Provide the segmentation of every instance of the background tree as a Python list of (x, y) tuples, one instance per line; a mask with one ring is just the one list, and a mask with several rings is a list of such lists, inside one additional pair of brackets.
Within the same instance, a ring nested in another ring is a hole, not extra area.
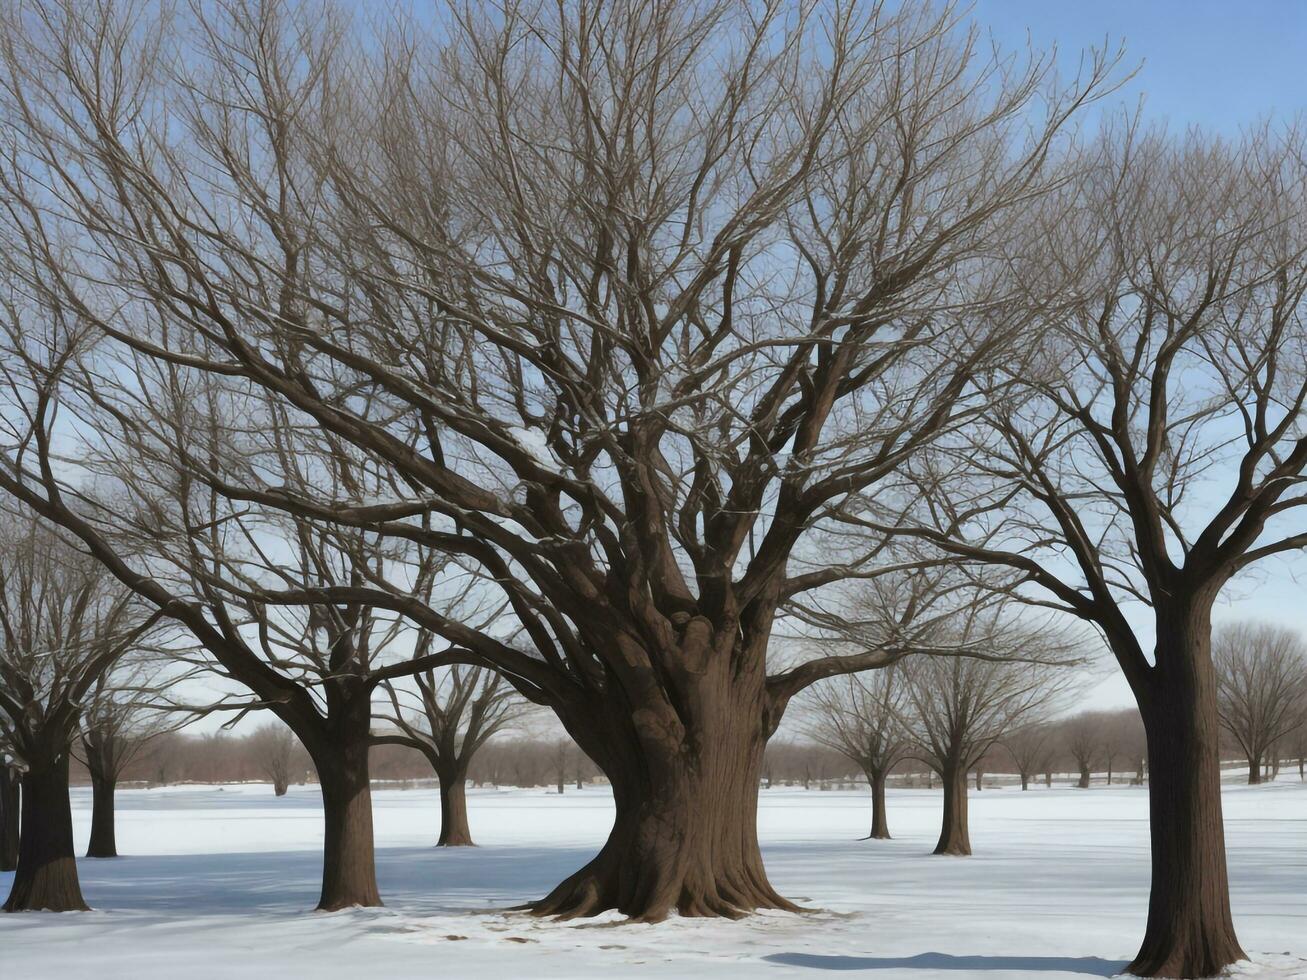
[(1011, 757), (1019, 775), (1022, 791), (1028, 790), (1030, 780), (1039, 774), (1050, 772), (1057, 749), (1053, 726), (1046, 722), (1032, 722), (1018, 726), (1003, 736), (1000, 743)]
[[(1092, 55), (1075, 85), (1055, 85), (1049, 59), (1008, 60), (957, 27), (952, 12), (876, 5), (630, 4), (521, 7), (446, 17), (440, 41), (406, 25), (403, 43), (347, 46), (348, 25), (293, 4), (203, 6), (159, 35), (112, 7), (56, 2), (8, 19), (2, 105), (14, 139), (2, 180), (22, 288), (44, 322), (70, 316), (105, 342), (86, 378), (133, 377), (107, 419), (99, 387), (60, 367), (57, 391), (15, 413), (31, 432), (50, 433), (52, 404), (100, 418), (83, 429), (110, 443), (132, 433), (131, 459), (159, 460), (235, 500), (460, 554), (502, 589), (531, 644), (517, 649), (380, 585), (321, 581), (310, 591), (321, 607), (396, 609), (449, 644), (445, 660), (497, 669), (529, 699), (547, 705), (614, 785), (616, 825), (601, 853), (536, 906), (537, 912), (587, 916), (611, 907), (643, 919), (792, 907), (766, 881), (754, 823), (762, 751), (793, 696), (820, 678), (884, 663), (882, 651), (768, 670), (769, 634), (786, 600), (840, 580), (876, 574), (875, 550), (807, 562), (839, 502), (878, 484), (924, 444), (973, 416), (983, 398), (978, 382), (1017, 325), (971, 313), (1009, 307), (990, 255), (1052, 181), (1046, 167), (1072, 115), (1103, 90), (1111, 60)], [(303, 426), (359, 450), (382, 477), (377, 494), (360, 497), (335, 482), (281, 485), (157, 423), (159, 379), (186, 387), (200, 374), (264, 393)], [(109, 544), (117, 516), (98, 499), (67, 508), (56, 476), (9, 446), (0, 487), (87, 541), (117, 575), (169, 610), (175, 607)], [(192, 628), (305, 742), (329, 791), (329, 758), (302, 689), (238, 652), (191, 608)], [(347, 901), (376, 901), (362, 886)]]
[(901, 721), (908, 693), (892, 667), (832, 679), (813, 686), (805, 695), (806, 733), (817, 742), (835, 749), (857, 765), (865, 776), (872, 792), (872, 819), (868, 839), (890, 839), (886, 803), (886, 779), (895, 766), (907, 756), (910, 747)]
[(1090, 787), (1094, 770), (1102, 757), (1109, 734), (1104, 723), (1104, 716), (1097, 712), (1082, 712), (1063, 721), (1060, 726), (1064, 750), (1078, 770), (1077, 788), (1086, 789)]
[[(432, 670), (412, 675), (412, 687), (405, 690), (390, 682), (385, 685), (391, 704), (391, 713), (380, 712), (377, 720), (391, 724), (399, 734), (377, 733), (373, 743), (407, 745), (424, 754), (439, 782), (441, 823), (437, 846), (469, 846), (473, 844), (466, 809), (466, 786), (470, 766), (477, 752), (498, 733), (522, 717), (531, 706), (517, 697), (512, 687), (493, 671), (458, 665)], [(430, 634), (423, 634), (422, 642), (430, 643)]]
[[(980, 759), (1006, 735), (1050, 709), (1066, 686), (1065, 668), (1040, 663), (1040, 659), (1065, 656), (1067, 647), (1050, 644), (1047, 636), (1037, 639), (1033, 633), (1018, 632), (994, 614), (981, 615), (974, 610), (968, 613), (962, 628), (970, 644), (1002, 657), (996, 661), (964, 657), (913, 657), (900, 668), (905, 679), (909, 710), (902, 716), (915, 748), (914, 755), (940, 776), (943, 787), (943, 809), (941, 831), (934, 854), (971, 855), (967, 801), (967, 775)], [(1014, 662), (1023, 655), (1031, 662)]]
[(1213, 635), (1212, 654), (1216, 672), (1217, 708), (1221, 724), (1234, 737), (1247, 759), (1249, 784), (1261, 783), (1263, 763), (1272, 762), (1278, 771), (1278, 743), (1298, 730), (1305, 723), (1301, 707), (1307, 696), (1307, 648), (1298, 632), (1265, 624), (1237, 623), (1220, 627)]
[(257, 729), (248, 736), (246, 744), (262, 775), (272, 784), (275, 796), (284, 796), (290, 785), (298, 743), (293, 732), (278, 722), (268, 722)]
[(0, 610), (0, 739), (11, 748), (22, 772), (22, 812), (17, 867), (4, 911), (86, 909), (76, 870), (68, 783), (69, 761), (85, 698), (102, 674), (155, 624), (158, 614), (147, 618), (130, 591), (115, 583), (91, 557), (73, 549), (40, 522), (0, 511)]

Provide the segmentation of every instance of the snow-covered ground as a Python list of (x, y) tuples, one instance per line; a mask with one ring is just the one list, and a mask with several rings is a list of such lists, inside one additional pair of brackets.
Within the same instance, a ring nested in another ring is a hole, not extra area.
[[(988, 789), (971, 797), (973, 858), (932, 857), (940, 800), (938, 790), (890, 791), (891, 842), (858, 841), (869, 821), (865, 794), (777, 789), (763, 791), (759, 821), (770, 878), (782, 893), (816, 910), (808, 914), (761, 914), (742, 921), (673, 920), (659, 925), (629, 925), (610, 919), (561, 923), (500, 911), (546, 892), (597, 850), (610, 824), (611, 800), (607, 792), (473, 791), (468, 796), (476, 849), (438, 850), (432, 846), (438, 819), (435, 792), (382, 789), (375, 793), (380, 886), (387, 908), (313, 914), (320, 871), (321, 824), (316, 789), (303, 786), (278, 801), (264, 785), (120, 792), (119, 860), (80, 862), (84, 893), (97, 912), (0, 916), (0, 977), (4, 980), (275, 978), (338, 980), (488, 977), (811, 977), (839, 974), (886, 980), (1110, 976), (1123, 970), (1141, 935), (1147, 899), (1147, 800), (1141, 788)], [(1264, 787), (1227, 786), (1225, 805), (1235, 917), (1241, 939), (1255, 962), (1239, 969), (1240, 976), (1307, 977), (1307, 788), (1288, 779)], [(88, 832), (89, 794), (75, 790), (79, 849)]]

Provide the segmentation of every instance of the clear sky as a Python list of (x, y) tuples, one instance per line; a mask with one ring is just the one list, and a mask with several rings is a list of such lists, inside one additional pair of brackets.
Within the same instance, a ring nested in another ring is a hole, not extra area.
[(976, 0), (970, 8), (975, 20), (989, 29), (1003, 46), (1024, 45), (1027, 35), (1036, 47), (1045, 50), (1056, 43), (1063, 63), (1072, 68), (1081, 49), (1125, 41), (1127, 65), (1141, 69), (1116, 99), (1133, 104), (1142, 96), (1148, 118), (1165, 118), (1177, 129), (1196, 124), (1233, 135), (1247, 122), (1268, 115), (1285, 120), (1307, 112), (1307, 3), (1296, 0), (1052, 0)]

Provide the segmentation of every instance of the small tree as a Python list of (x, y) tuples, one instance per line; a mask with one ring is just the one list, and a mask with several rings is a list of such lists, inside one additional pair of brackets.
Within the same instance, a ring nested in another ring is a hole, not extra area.
[[(518, 697), (512, 687), (495, 672), (474, 667), (455, 665), (438, 671), (432, 670), (413, 675), (411, 689), (386, 682), (392, 710), (378, 719), (393, 725), (397, 732), (374, 734), (374, 744), (402, 744), (418, 750), (429, 762), (439, 781), (441, 823), (437, 846), (469, 846), (473, 844), (466, 808), (466, 781), (474, 756), (490, 739), (533, 707)], [(430, 642), (429, 634), (423, 634), (423, 644)]]
[(1056, 751), (1056, 744), (1053, 727), (1044, 721), (1021, 725), (1003, 737), (1001, 743), (1013, 760), (1020, 778), (1021, 790), (1028, 790), (1031, 779), (1039, 773), (1049, 774)]
[(283, 724), (273, 721), (262, 725), (249, 735), (246, 743), (259, 770), (273, 786), (275, 796), (280, 797), (286, 794), (291, 780), (292, 764), (298, 744), (293, 732)]
[(1273, 762), (1278, 770), (1278, 758), (1269, 758), (1279, 741), (1296, 733), (1305, 722), (1300, 706), (1307, 697), (1307, 646), (1298, 632), (1265, 624), (1238, 623), (1220, 627), (1213, 633), (1212, 652), (1217, 682), (1217, 708), (1222, 726), (1237, 741), (1248, 762), (1248, 784), (1261, 783), (1263, 762)]
[(837, 751), (859, 766), (868, 781), (872, 795), (872, 820), (868, 839), (890, 839), (886, 803), (886, 779), (895, 766), (909, 754), (910, 745), (901, 718), (909, 695), (894, 666), (829, 680), (813, 687), (805, 697), (806, 732), (814, 740)]
[[(972, 614), (963, 631), (968, 642), (995, 655), (997, 660), (953, 656), (943, 657), (918, 656), (904, 662), (909, 708), (904, 717), (918, 757), (941, 777), (944, 796), (941, 832), (934, 854), (970, 855), (967, 801), (967, 773), (1003, 737), (1050, 708), (1066, 683), (1060, 668), (1037, 662), (1053, 652), (1031, 634), (1017, 633), (994, 617), (980, 618)], [(1022, 655), (1036, 662), (1015, 662)]]
[(1061, 724), (1063, 747), (1078, 768), (1079, 776), (1077, 787), (1086, 790), (1091, 786), (1092, 774), (1103, 753), (1107, 739), (1102, 714), (1093, 712), (1085, 712), (1065, 720)]

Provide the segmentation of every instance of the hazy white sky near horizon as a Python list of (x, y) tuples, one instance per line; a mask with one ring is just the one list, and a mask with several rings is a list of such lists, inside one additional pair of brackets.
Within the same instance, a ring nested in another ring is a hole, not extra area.
[[(1006, 50), (1022, 49), (1028, 41), (1040, 51), (1056, 46), (1064, 73), (1073, 73), (1084, 48), (1125, 45), (1124, 67), (1138, 70), (1133, 78), (1094, 111), (1107, 114), (1142, 104), (1145, 119), (1166, 121), (1175, 131), (1197, 126), (1225, 135), (1236, 135), (1242, 127), (1266, 118), (1283, 124), (1301, 116), (1307, 123), (1307, 4), (1289, 0), (1246, 0), (1238, 4), (1213, 0), (1155, 0), (1097, 0), (1093, 4), (1046, 0), (978, 0), (963, 9)], [(1307, 631), (1304, 585), (1307, 581), (1307, 556), (1265, 562), (1226, 587), (1215, 615), (1217, 622), (1254, 617)], [(1074, 707), (1081, 709), (1119, 707), (1134, 703), (1128, 688), (1116, 666), (1107, 664)], [(1152, 647), (1152, 627), (1148, 611), (1139, 606), (1130, 613), (1145, 648)], [(214, 717), (197, 724), (200, 730), (215, 728), (221, 719)]]

